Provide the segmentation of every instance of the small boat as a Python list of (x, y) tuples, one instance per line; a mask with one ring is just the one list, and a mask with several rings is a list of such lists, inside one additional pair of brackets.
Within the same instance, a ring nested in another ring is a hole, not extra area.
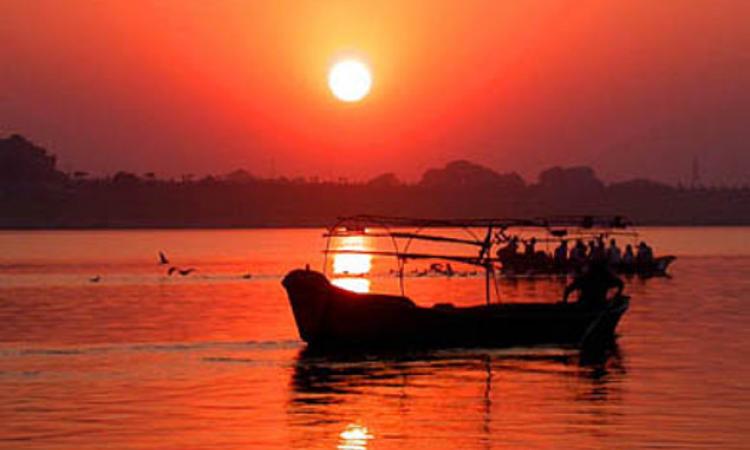
[[(525, 258), (522, 254), (515, 258), (507, 258), (502, 261), (500, 270), (501, 274), (508, 277), (521, 277), (565, 276), (581, 272), (583, 268), (579, 265), (569, 263), (562, 265), (557, 264), (547, 255), (536, 255), (532, 258)], [(626, 276), (637, 276), (641, 278), (662, 277), (669, 277), (668, 268), (676, 259), (675, 255), (658, 256), (648, 261), (640, 261), (629, 264), (621, 263), (610, 267), (615, 273)]]
[[(463, 221), (392, 218), (369, 216), (356, 216), (342, 219), (323, 235), (329, 239), (324, 254), (394, 256), (397, 260), (402, 295), (393, 295), (353, 292), (334, 285), (325, 274), (308, 268), (293, 270), (284, 277), (282, 284), (286, 290), (300, 337), (313, 347), (399, 348), (446, 347), (496, 347), (538, 345), (553, 345), (591, 348), (613, 342), (617, 325), (629, 306), (629, 297), (622, 295), (606, 298), (606, 292), (594, 301), (585, 303), (548, 302), (504, 303), (493, 301), (491, 283), (495, 280), (495, 292), (499, 292), (496, 275), (499, 271), (497, 259), (492, 256), (496, 233), (512, 226), (549, 228), (549, 221), (528, 221), (489, 219)], [(485, 270), (485, 304), (459, 308), (449, 303), (437, 303), (430, 307), (419, 306), (404, 294), (404, 265), (407, 260), (439, 260), (480, 267)], [(331, 238), (350, 237), (353, 227), (359, 236), (384, 238), (395, 246), (394, 252), (360, 248), (331, 248)], [(407, 250), (416, 239), (441, 244), (479, 247), (468, 254), (417, 253)], [(453, 234), (423, 233), (442, 228), (464, 228), (469, 237), (457, 237)], [(479, 236), (476, 229), (484, 229), (484, 237)], [(398, 240), (406, 240), (406, 246), (399, 246)], [(406, 231), (407, 227), (414, 227), (417, 231)], [(328, 263), (324, 260), (324, 271)]]
[(629, 297), (619, 296), (595, 308), (584, 307), (577, 303), (525, 303), (491, 304), (468, 307), (456, 307), (450, 304), (439, 303), (431, 307), (420, 307), (407, 297), (390, 295), (356, 293), (334, 286), (322, 273), (308, 269), (292, 270), (281, 282), (287, 292), (300, 337), (310, 345), (318, 347), (412, 348), (429, 347), (496, 347), (538, 345), (558, 345), (588, 348), (612, 342), (618, 322), (629, 306)]
[[(510, 243), (530, 242), (520, 238), (517, 230), (510, 226), (502, 229), (496, 233), (497, 254), (501, 274), (508, 277), (565, 276), (582, 272), (591, 261), (591, 256), (587, 255), (583, 260), (576, 261), (566, 253), (562, 261), (556, 259), (554, 253), (561, 243), (566, 242), (571, 244), (568, 250), (572, 256), (573, 243), (579, 241), (585, 245), (597, 242), (606, 243), (609, 239), (622, 238), (634, 250), (642, 245), (648, 256), (633, 255), (630, 261), (625, 261), (623, 249), (616, 261), (609, 264), (612, 271), (618, 274), (646, 278), (668, 276), (668, 268), (676, 259), (674, 255), (654, 256), (651, 248), (642, 241), (638, 245), (639, 235), (634, 229), (631, 222), (620, 216), (609, 219), (596, 220), (589, 215), (579, 219), (573, 218), (544, 219), (548, 226), (541, 228), (532, 238), (535, 244), (544, 245), (549, 251), (537, 250), (532, 253), (508, 251)], [(563, 220), (563, 225), (553, 225), (556, 221)], [(609, 257), (605, 248), (604, 260)]]

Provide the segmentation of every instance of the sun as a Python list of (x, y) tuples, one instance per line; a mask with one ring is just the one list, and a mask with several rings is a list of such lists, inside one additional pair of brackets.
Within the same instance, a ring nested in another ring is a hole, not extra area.
[(348, 59), (336, 63), (331, 67), (328, 77), (328, 84), (331, 91), (336, 98), (345, 102), (356, 102), (362, 100), (370, 91), (372, 84), (372, 77), (369, 68), (365, 64), (360, 61), (352, 59)]

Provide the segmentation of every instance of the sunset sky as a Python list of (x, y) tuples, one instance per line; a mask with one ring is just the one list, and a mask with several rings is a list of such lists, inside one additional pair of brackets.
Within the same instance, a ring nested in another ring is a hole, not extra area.
[[(698, 156), (705, 181), (732, 184), (750, 180), (750, 0), (499, 1), (260, 1), (4, 0), (0, 6), (0, 133), (20, 132), (59, 155), (61, 167), (107, 174), (121, 169), (165, 175), (221, 173), (241, 166), (258, 175), (311, 175), (365, 179), (389, 170), (410, 181), (426, 169), (460, 158), (483, 163), (501, 172), (515, 170), (531, 180), (542, 167), (587, 163), (609, 180), (646, 176), (672, 182), (689, 180), (692, 159)], [(372, 68), (372, 92), (360, 102), (344, 103), (331, 96), (326, 77), (332, 64), (345, 56), (360, 59)]]

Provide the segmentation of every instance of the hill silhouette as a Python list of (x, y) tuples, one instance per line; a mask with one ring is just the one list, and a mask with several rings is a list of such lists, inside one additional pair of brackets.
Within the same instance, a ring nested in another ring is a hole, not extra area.
[(417, 183), (403, 183), (392, 173), (382, 174), (366, 182), (324, 181), (317, 179), (258, 178), (242, 168), (224, 175), (199, 178), (184, 176), (179, 179), (159, 179), (152, 172), (140, 175), (122, 171), (107, 177), (95, 178), (84, 172), (64, 173), (57, 168), (55, 156), (22, 136), (13, 135), (0, 139), (0, 228), (232, 227), (320, 226), (330, 224), (336, 216), (360, 213), (441, 218), (496, 217), (531, 217), (568, 214), (622, 214), (640, 224), (684, 225), (750, 225), (750, 188), (737, 189), (674, 186), (643, 179), (608, 184), (601, 181), (590, 167), (554, 167), (542, 171), (536, 181), (529, 183), (515, 173), (501, 173), (468, 161), (454, 161), (441, 168), (428, 169)]

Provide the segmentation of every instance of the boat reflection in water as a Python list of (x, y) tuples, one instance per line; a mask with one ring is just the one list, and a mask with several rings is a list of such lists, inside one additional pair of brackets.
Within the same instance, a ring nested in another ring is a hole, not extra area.
[(487, 448), (499, 444), (523, 447), (565, 447), (559, 428), (517, 427), (519, 423), (536, 424), (548, 417), (559, 417), (564, 427), (576, 427), (581, 433), (576, 446), (582, 448), (606, 447), (615, 437), (601, 431), (615, 429), (622, 417), (619, 407), (623, 400), (622, 386), (627, 374), (619, 348), (614, 346), (592, 354), (550, 348), (474, 349), (460, 349), (410, 353), (371, 353), (315, 351), (308, 348), (300, 351), (292, 373), (288, 415), (300, 445), (329, 446), (344, 449), (390, 448), (395, 442), (402, 448)]
[[(332, 269), (333, 275), (331, 281), (332, 284), (341, 288), (360, 293), (366, 293), (370, 292), (371, 282), (366, 276), (372, 269), (372, 260), (373, 256), (369, 254), (359, 254), (333, 253)], [(365, 236), (346, 236), (338, 240), (335, 246), (335, 250), (369, 251), (373, 250), (371, 239)]]

